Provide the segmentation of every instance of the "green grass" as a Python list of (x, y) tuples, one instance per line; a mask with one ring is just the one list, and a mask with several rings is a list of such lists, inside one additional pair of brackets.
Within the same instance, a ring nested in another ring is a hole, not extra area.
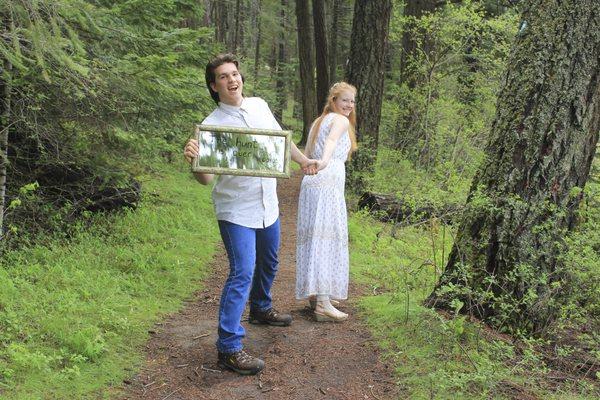
[(588, 381), (563, 382), (557, 387), (550, 387), (546, 378), (548, 371), (542, 359), (536, 352), (534, 343), (519, 350), (511, 343), (485, 329), (482, 325), (468, 322), (462, 315), (444, 317), (421, 304), (430, 293), (447, 259), (452, 243), (452, 229), (436, 223), (419, 226), (394, 229), (390, 224), (379, 223), (360, 211), (350, 216), (349, 227), (351, 250), (351, 274), (353, 279), (367, 286), (370, 295), (360, 300), (361, 311), (388, 360), (395, 368), (396, 380), (402, 392), (401, 398), (422, 399), (498, 399), (523, 397), (523, 392), (547, 399), (593, 399), (597, 393)]
[(198, 289), (218, 240), (218, 233), (210, 200), (210, 188), (197, 184), (188, 173), (166, 166), (160, 173), (143, 177), (144, 198), (138, 210), (109, 216), (91, 217), (91, 228), (81, 229), (69, 240), (8, 253), (0, 263), (0, 399), (60, 399), (109, 398), (112, 391), (111, 387), (116, 387), (139, 366), (143, 355), (142, 346), (148, 338), (148, 330), (160, 317), (181, 307), (182, 300)]

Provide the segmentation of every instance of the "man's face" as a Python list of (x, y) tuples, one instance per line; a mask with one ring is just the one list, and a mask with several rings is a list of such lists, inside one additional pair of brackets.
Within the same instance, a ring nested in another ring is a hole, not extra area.
[(241, 105), (243, 98), (242, 94), (243, 86), (242, 78), (235, 64), (231, 63), (225, 63), (215, 68), (215, 83), (211, 83), (211, 88), (218, 93), (220, 102), (230, 105), (237, 106)]

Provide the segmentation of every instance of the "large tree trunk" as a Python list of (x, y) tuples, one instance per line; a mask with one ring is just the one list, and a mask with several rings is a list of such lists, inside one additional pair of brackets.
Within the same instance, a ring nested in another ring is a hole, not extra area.
[[(404, 28), (402, 39), (402, 50), (400, 64), (400, 80), (407, 83), (410, 88), (414, 87), (416, 83), (415, 77), (410, 65), (410, 61), (417, 50), (417, 44), (414, 39), (414, 34), (412, 31), (415, 27), (415, 22), (419, 20), (423, 15), (434, 11), (437, 5), (445, 3), (440, 3), (436, 0), (407, 0), (404, 9), (404, 15), (407, 19)], [(421, 50), (426, 54), (429, 52), (430, 46), (429, 40), (426, 37), (422, 44)]]
[(260, 63), (260, 45), (262, 33), (261, 14), (261, 10), (262, 0), (257, 0), (257, 4), (255, 10), (255, 23), (257, 32), (256, 36), (254, 60), (254, 70), (253, 93), (255, 93), (258, 85), (258, 79)]
[(330, 37), (329, 42), (330, 46), (329, 57), (329, 82), (336, 82), (337, 58), (337, 50), (338, 37), (340, 34), (339, 23), (340, 25), (340, 16), (342, 12), (342, 0), (333, 0), (332, 21), (330, 32)]
[(244, 16), (243, 9), (242, 0), (236, 0), (235, 17), (235, 27), (233, 43), (233, 51), (235, 54), (242, 53), (240, 54), (246, 53), (243, 44), (243, 30)]
[(464, 304), (463, 310), (484, 319), (493, 325), (510, 331), (537, 332), (556, 316), (556, 297), (560, 292), (561, 271), (559, 258), (565, 233), (574, 226), (575, 216), (596, 150), (600, 120), (600, 3), (596, 0), (531, 0), (526, 5), (518, 35), (509, 60), (505, 83), (500, 93), (485, 160), (474, 179), (465, 214), (446, 268), (438, 287), (427, 303), (438, 307), (457, 308)]
[(313, 18), (316, 61), (317, 93), (317, 109), (320, 113), (326, 102), (330, 84), (329, 80), (328, 61), (328, 51), (326, 29), (324, 6), (324, 0), (313, 0)]
[(316, 97), (314, 75), (314, 63), (312, 41), (309, 4), (309, 0), (296, 0), (296, 11), (298, 39), (299, 67), (302, 96), (303, 132), (299, 145), (305, 145), (312, 122), (316, 116)]
[(224, 44), (229, 51), (231, 51), (232, 40), (231, 39), (232, 35), (229, 22), (230, 16), (228, 11), (229, 3), (227, 2), (215, 0), (212, 8), (214, 13), (215, 29), (215, 37), (216, 41)]
[(213, 2), (210, 0), (204, 0), (204, 13), (202, 23), (202, 25), (200, 26), (207, 27), (213, 26), (213, 21), (212, 21), (214, 14), (213, 6)]
[(287, 29), (286, 18), (287, 0), (281, 0), (280, 21), (280, 30), (278, 44), (278, 55), (276, 71), (277, 71), (276, 82), (276, 92), (277, 102), (274, 109), (274, 114), (278, 121), (283, 122), (283, 114), (287, 101), (287, 94), (285, 80), (285, 62), (287, 61), (286, 40), (286, 35)]
[(373, 166), (377, 151), (379, 127), (383, 94), (384, 72), (384, 64), (392, 5), (390, 0), (373, 1), (365, 0), (356, 0), (354, 14), (349, 60), (346, 75), (346, 80), (357, 87), (357, 136), (360, 148), (353, 160), (349, 173), (349, 183), (357, 190), (361, 190), (363, 185), (358, 173), (370, 171)]
[(10, 122), (10, 107), (11, 103), (10, 94), (10, 83), (3, 77), (8, 77), (12, 66), (7, 60), (4, 60), (2, 64), (2, 71), (0, 71), (0, 239), (4, 237), (4, 216), (5, 208), (6, 186), (6, 182), (8, 162), (7, 154), (8, 146), (8, 137)]
[[(10, 124), (11, 108), (11, 80), (12, 65), (6, 58), (0, 58), (0, 239), (4, 239), (4, 221), (6, 198), (6, 188), (8, 161), (8, 140)], [(3, 31), (16, 32), (14, 20), (12, 18), (12, 14), (0, 15), (0, 27)]]

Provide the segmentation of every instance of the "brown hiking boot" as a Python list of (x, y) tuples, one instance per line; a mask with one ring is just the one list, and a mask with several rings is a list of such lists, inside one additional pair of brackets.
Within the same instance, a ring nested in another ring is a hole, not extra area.
[(218, 366), (222, 368), (227, 368), (243, 375), (254, 375), (261, 371), (264, 367), (264, 361), (258, 358), (252, 356), (242, 350), (234, 353), (218, 353)]
[(265, 311), (255, 311), (251, 310), (249, 314), (249, 322), (252, 324), (266, 324), (276, 326), (289, 326), (292, 322), (292, 316), (289, 314), (280, 313), (276, 310), (273, 307)]

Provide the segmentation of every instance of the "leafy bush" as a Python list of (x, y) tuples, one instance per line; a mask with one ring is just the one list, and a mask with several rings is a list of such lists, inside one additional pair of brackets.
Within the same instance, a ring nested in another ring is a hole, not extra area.
[[(8, 97), (1, 100), (9, 102), (11, 114), (0, 123), (3, 132), (8, 132), (7, 204), (19, 200), (6, 216), (8, 232), (2, 243), (16, 238), (24, 242), (39, 231), (63, 230), (75, 221), (104, 186), (122, 187), (136, 174), (164, 158), (172, 160), (198, 120), (212, 108), (212, 101), (204, 93), (204, 63), (220, 47), (211, 40), (212, 31), (194, 22), (202, 19), (204, 10), (201, 3), (191, 0), (142, 2), (138, 0), (89, 2), (80, 0), (42, 1), (21, 0), (0, 3), (0, 15), (8, 22), (6, 35), (14, 40), (0, 42), (0, 53), (13, 67), (2, 70), (2, 82), (8, 82)], [(40, 185), (29, 197), (21, 196), (19, 189), (35, 183)]]

